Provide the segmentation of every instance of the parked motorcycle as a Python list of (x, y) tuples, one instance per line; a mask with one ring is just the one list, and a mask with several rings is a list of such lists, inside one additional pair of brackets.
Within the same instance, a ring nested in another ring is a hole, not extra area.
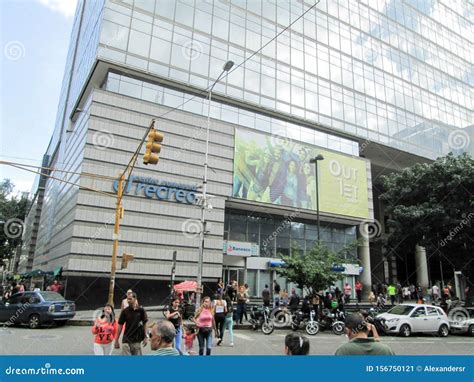
[(270, 311), (269, 307), (263, 307), (253, 306), (251, 310), (249, 322), (254, 330), (258, 330), (258, 328), (261, 328), (263, 333), (267, 335), (271, 334), (274, 330), (274, 325), (273, 321), (270, 317)]
[(316, 314), (314, 310), (310, 310), (309, 314), (300, 310), (293, 314), (291, 326), (294, 331), (299, 330), (300, 326), (304, 326), (305, 330), (308, 335), (316, 335), (320, 329), (318, 321), (316, 319)]
[(361, 313), (364, 317), (367, 322), (375, 326), (376, 330), (379, 335), (386, 335), (388, 330), (388, 329), (385, 323), (385, 319), (381, 317), (377, 317), (378, 312), (373, 308), (370, 308), (369, 312), (365, 311), (361, 311)]
[(343, 311), (337, 310), (333, 313), (327, 309), (323, 309), (321, 317), (319, 321), (319, 326), (321, 331), (327, 330), (331, 329), (334, 334), (339, 335), (344, 334), (345, 330), (345, 315)]

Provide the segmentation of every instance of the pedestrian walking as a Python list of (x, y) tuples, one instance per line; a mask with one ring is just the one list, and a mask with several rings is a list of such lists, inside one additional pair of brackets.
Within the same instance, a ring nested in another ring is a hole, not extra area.
[(410, 290), (408, 286), (406, 285), (402, 288), (403, 294), (403, 300), (406, 301), (410, 299)]
[(128, 289), (126, 293), (126, 295), (124, 299), (122, 300), (121, 305), (121, 311), (128, 307), (128, 300), (129, 296), (131, 296), (133, 292), (131, 289)]
[(363, 284), (358, 280), (357, 280), (355, 285), (355, 289), (358, 303), (361, 303), (362, 299)]
[[(380, 342), (380, 339), (376, 330), (375, 326), (365, 321), (363, 315), (359, 313), (354, 313), (346, 317), (345, 324), (345, 329), (349, 342), (342, 345), (336, 351), (335, 355), (395, 355), (395, 353), (386, 345)], [(371, 332), (373, 337), (368, 337)]]
[(222, 295), (217, 295), (215, 300), (212, 302), (212, 306), (214, 314), (214, 318), (216, 329), (217, 345), (220, 346), (222, 342), (222, 339), (224, 330), (225, 320), (227, 313), (227, 305), (226, 300), (222, 299)]
[(241, 325), (243, 324), (242, 323), (246, 301), (248, 300), (248, 297), (245, 291), (245, 289), (243, 285), (240, 287), (236, 297), (237, 301), (237, 322)]
[(175, 328), (173, 324), (168, 320), (160, 320), (155, 324), (151, 326), (150, 337), (150, 346), (152, 351), (155, 351), (150, 355), (155, 356), (178, 356), (182, 354), (180, 350), (173, 347), (173, 341), (175, 337)]
[(206, 350), (206, 355), (211, 355), (212, 343), (212, 332), (215, 327), (214, 315), (212, 310), (210, 297), (207, 296), (203, 299), (201, 307), (198, 310), (195, 317), (195, 321), (198, 329), (199, 355), (204, 355), (204, 350)]
[(244, 289), (247, 296), (247, 298), (244, 304), (243, 312), (243, 316), (245, 319), (245, 321), (248, 321), (247, 308), (247, 304), (248, 304), (250, 300), (249, 299), (250, 294), (249, 293), (249, 287), (247, 283), (244, 284)]
[(396, 287), (392, 284), (390, 284), (387, 288), (387, 292), (391, 302), (391, 305), (394, 305), (395, 303), (396, 291)]
[(195, 339), (197, 335), (194, 329), (189, 325), (185, 326), (184, 327), (184, 332), (183, 336), (184, 342), (184, 349), (185, 353), (190, 355), (194, 354), (193, 347), (194, 343), (194, 339)]
[(307, 337), (295, 333), (291, 333), (286, 335), (285, 340), (284, 354), (289, 356), (304, 355), (309, 354), (310, 348), (310, 343)]
[(145, 347), (148, 341), (146, 334), (146, 324), (148, 320), (147, 314), (143, 307), (138, 305), (137, 296), (133, 291), (127, 299), (128, 305), (120, 314), (118, 322), (118, 326), (117, 335), (115, 339), (115, 348), (119, 350), (120, 346), (119, 340), (122, 332), (122, 329), (125, 325), (122, 341), (122, 355), (142, 355), (141, 342)]
[(432, 287), (432, 295), (433, 301), (438, 301), (439, 297), (440, 290), (439, 288), (435, 283)]
[(223, 342), (225, 331), (225, 330), (229, 330), (230, 342), (230, 346), (233, 347), (234, 345), (233, 324), (233, 314), (234, 312), (233, 303), (228, 293), (226, 292), (224, 296), (224, 300), (226, 301), (227, 309), (227, 313), (225, 319), (224, 329), (221, 335), (221, 339)]
[(350, 283), (345, 283), (344, 290), (344, 295), (345, 299), (344, 303), (347, 304), (350, 302), (351, 295), (352, 291), (352, 287), (348, 284)]
[(177, 297), (172, 300), (170, 305), (164, 313), (167, 320), (171, 322), (175, 329), (175, 342), (174, 340), (175, 348), (179, 351), (181, 351), (181, 342), (183, 333), (182, 332), (182, 313), (180, 307), (180, 299)]
[(271, 298), (271, 294), (267, 284), (265, 284), (265, 288), (263, 289), (261, 294), (263, 302), (264, 307), (269, 307), (270, 305)]
[(372, 289), (369, 293), (368, 298), (369, 303), (372, 303), (370, 304), (375, 305), (377, 300), (376, 296), (375, 295), (373, 290)]
[(275, 308), (279, 306), (280, 304), (280, 297), (281, 287), (275, 279), (274, 281), (274, 285), (273, 289), (274, 295), (274, 306)]
[(385, 307), (386, 301), (385, 297), (384, 297), (383, 293), (380, 293), (377, 298), (377, 306), (379, 309), (383, 309)]
[(111, 355), (113, 350), (113, 343), (117, 335), (118, 328), (118, 324), (115, 318), (114, 310), (112, 305), (106, 304), (102, 311), (101, 315), (96, 319), (92, 328), (92, 332), (95, 336), (94, 343), (94, 355)]

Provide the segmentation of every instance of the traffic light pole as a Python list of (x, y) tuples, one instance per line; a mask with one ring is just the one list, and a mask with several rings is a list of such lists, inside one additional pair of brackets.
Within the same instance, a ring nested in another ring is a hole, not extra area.
[(116, 262), (118, 250), (119, 243), (120, 221), (122, 214), (122, 198), (124, 186), (124, 174), (122, 174), (119, 180), (117, 197), (115, 213), (115, 219), (113, 239), (113, 249), (112, 256), (111, 273), (109, 287), (108, 299), (108, 303), (114, 306), (113, 300), (114, 300), (115, 275), (116, 273)]
[[(130, 160), (122, 174), (120, 176), (119, 180), (115, 213), (115, 221), (113, 239), (113, 244), (112, 259), (110, 279), (109, 285), (108, 302), (113, 306), (116, 270), (116, 266), (119, 242), (120, 221), (123, 216), (122, 200), (125, 180), (126, 175), (128, 181), (134, 168), (144, 141), (154, 127), (155, 123), (155, 119), (153, 119), (147, 130), (145, 135), (142, 139), (140, 144)], [(157, 160), (149, 163), (156, 164)], [(153, 146), (150, 151), (153, 152)]]

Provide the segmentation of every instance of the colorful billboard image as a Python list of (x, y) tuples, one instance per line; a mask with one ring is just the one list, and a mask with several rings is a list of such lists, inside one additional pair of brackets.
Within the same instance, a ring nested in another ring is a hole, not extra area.
[(316, 210), (316, 193), (315, 170), (314, 165), (309, 163), (310, 159), (321, 153), (325, 160), (319, 161), (318, 174), (320, 211), (334, 214), (367, 219), (369, 216), (366, 160), (338, 153), (311, 145), (297, 142), (243, 129), (236, 129), (235, 136), (234, 174), (232, 196), (247, 200), (312, 210)]

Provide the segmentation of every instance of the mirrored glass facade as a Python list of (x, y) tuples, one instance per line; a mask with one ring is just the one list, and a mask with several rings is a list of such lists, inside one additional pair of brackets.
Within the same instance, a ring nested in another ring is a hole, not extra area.
[[(215, 92), (312, 123), (320, 124), (348, 135), (387, 145), (430, 158), (447, 153), (451, 147), (438, 143), (448, 131), (472, 126), (473, 42), (472, 23), (474, 8), (469, 2), (435, 1), (382, 1), (378, 0), (362, 1), (322, 0), (274, 41), (268, 42), (312, 6), (314, 2), (281, 0), (246, 1), (188, 0), (163, 1), (145, 0), (108, 0), (105, 5), (98, 54), (101, 58), (183, 83), (205, 88), (215, 80), (226, 60), (233, 60), (238, 65), (266, 44), (265, 48), (234, 70), (215, 87)], [(441, 130), (440, 134), (422, 134), (423, 139), (410, 139), (414, 131), (428, 131), (431, 127), (433, 132)]]

